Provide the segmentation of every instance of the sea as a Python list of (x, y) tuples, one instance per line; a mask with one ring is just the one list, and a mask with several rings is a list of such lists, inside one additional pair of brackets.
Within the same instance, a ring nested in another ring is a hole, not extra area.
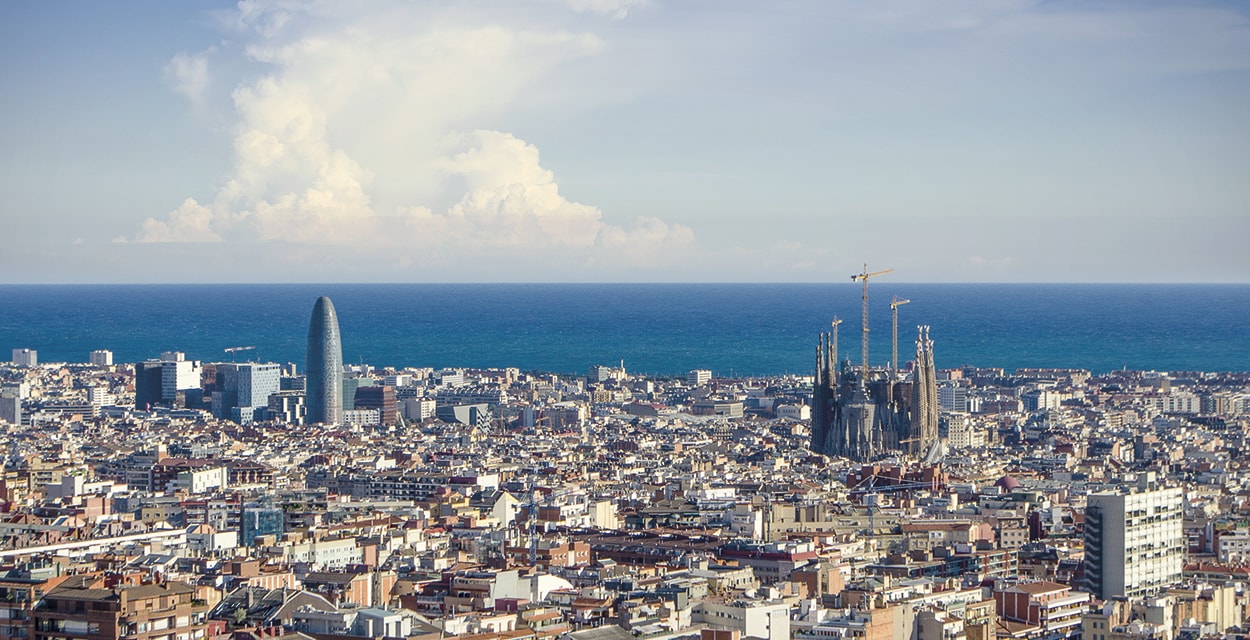
[[(719, 377), (811, 374), (818, 337), (839, 317), (839, 357), (860, 361), (862, 286), (850, 282), (821, 284), (241, 284), (152, 285), (0, 285), (0, 359), (12, 348), (36, 349), (40, 362), (85, 362), (93, 349), (109, 349), (118, 363), (156, 358), (164, 351), (182, 351), (189, 358), (208, 362), (267, 361), (304, 365), (309, 318), (317, 296), (330, 296), (338, 312), (345, 363), (401, 367), (516, 367), (524, 371), (584, 374), (591, 365), (623, 365), (628, 371), (656, 376), (681, 375), (691, 369), (709, 369)], [(898, 354), (902, 364), (914, 357), (917, 326), (929, 326), (937, 367), (1073, 367), (1100, 373), (1122, 368), (1163, 371), (1250, 371), (1250, 285), (1132, 284), (908, 284), (879, 280), (869, 283), (869, 362), (884, 367), (892, 358), (892, 299), (909, 301), (898, 306)], [(232, 347), (255, 347), (226, 353)]]

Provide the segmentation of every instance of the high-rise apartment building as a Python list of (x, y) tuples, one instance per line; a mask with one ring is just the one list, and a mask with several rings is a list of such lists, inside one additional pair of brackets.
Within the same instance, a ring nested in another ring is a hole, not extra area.
[(31, 367), (36, 366), (38, 361), (37, 356), (37, 351), (26, 348), (12, 349), (12, 356), (11, 361), (15, 364), (21, 366), (27, 366)]
[(939, 405), (941, 409), (947, 411), (965, 413), (969, 412), (968, 397), (967, 388), (953, 384), (947, 384), (937, 388)]
[(139, 410), (148, 410), (153, 406), (161, 403), (162, 387), (162, 362), (153, 360), (135, 363), (135, 407)]
[(0, 422), (17, 425), (21, 424), (22, 418), (22, 401), (19, 397), (7, 395), (0, 395)]
[(371, 409), (379, 411), (380, 424), (387, 425), (394, 425), (398, 418), (398, 405), (394, 387), (383, 385), (363, 386), (357, 388), (354, 403), (354, 409)]
[(305, 424), (305, 393), (301, 390), (282, 390), (270, 395), (266, 419), (289, 424)]
[(112, 366), (113, 362), (113, 353), (108, 350), (94, 350), (90, 352), (89, 363), (94, 366)]
[(202, 368), (199, 361), (186, 360), (184, 354), (180, 352), (164, 352), (161, 357), (161, 402), (170, 406), (186, 406), (186, 394), (190, 392), (195, 393), (199, 391), (201, 387)]
[(1122, 596), (1131, 598), (1156, 593), (1181, 579), (1184, 561), (1186, 540), (1183, 531), (1183, 505), (1182, 488), (1158, 486), (1152, 473), (1140, 475), (1137, 488), (1095, 493), (1088, 496), (1084, 526), (1085, 548), (1084, 572), (1086, 589), (1100, 599)]
[(212, 397), (212, 408), (215, 416), (231, 420), (241, 424), (248, 424), (258, 419), (262, 419), (269, 406), (269, 397), (280, 390), (281, 366), (275, 363), (217, 363), (216, 368), (216, 390)]
[(335, 308), (329, 297), (321, 296), (315, 303), (309, 327), (306, 356), (306, 421), (310, 424), (321, 423), (332, 424), (342, 422), (343, 403), (342, 399), (343, 377), (342, 354), (340, 332)]

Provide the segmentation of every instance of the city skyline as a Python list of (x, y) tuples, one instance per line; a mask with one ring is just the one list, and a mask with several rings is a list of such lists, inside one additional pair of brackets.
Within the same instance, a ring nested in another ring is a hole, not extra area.
[(672, 4), (655, 0), (569, 0), (562, 2), (461, 4), (201, 2), (166, 5), (8, 5), (0, 9), (9, 97), (0, 107), (0, 133), (9, 149), (0, 166), (7, 244), (0, 258), (0, 282), (814, 282), (843, 280), (866, 262), (893, 267), (910, 282), (1247, 282), (1250, 259), (1239, 243), (1250, 231), (1244, 170), (1250, 157), (1250, 31), (1244, 6), (1232, 2), (1068, 3), (917, 3)]

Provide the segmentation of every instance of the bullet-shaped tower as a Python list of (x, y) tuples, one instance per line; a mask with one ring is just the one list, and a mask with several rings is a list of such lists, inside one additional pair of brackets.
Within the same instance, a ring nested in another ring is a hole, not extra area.
[(315, 302), (309, 328), (306, 357), (306, 422), (310, 424), (317, 423), (333, 424), (340, 423), (343, 415), (342, 398), (343, 373), (340, 331), (335, 308), (329, 297), (322, 296)]

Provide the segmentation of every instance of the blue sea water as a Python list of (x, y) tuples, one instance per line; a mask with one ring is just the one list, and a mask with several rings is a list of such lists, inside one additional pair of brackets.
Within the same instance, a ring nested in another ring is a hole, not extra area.
[[(322, 294), (333, 298), (340, 321), (345, 362), (397, 366), (514, 367), (580, 374), (593, 364), (623, 364), (631, 371), (664, 375), (705, 367), (720, 375), (755, 375), (812, 372), (817, 333), (828, 330), (832, 317), (841, 316), (840, 354), (859, 361), (861, 286), (849, 282), (832, 284), (509, 284), (0, 285), (0, 359), (12, 348), (36, 348), (41, 361), (84, 362), (92, 349), (112, 349), (116, 362), (135, 362), (173, 349), (204, 361), (229, 361), (224, 347), (256, 346), (240, 358), (303, 364), (308, 322), (315, 299)], [(870, 291), (871, 362), (883, 366), (890, 358), (890, 296), (911, 300), (899, 309), (900, 361), (911, 359), (917, 325), (930, 325), (937, 366), (1079, 367), (1102, 373), (1117, 368), (1168, 370), (1250, 371), (1250, 285), (908, 284), (873, 281)]]

